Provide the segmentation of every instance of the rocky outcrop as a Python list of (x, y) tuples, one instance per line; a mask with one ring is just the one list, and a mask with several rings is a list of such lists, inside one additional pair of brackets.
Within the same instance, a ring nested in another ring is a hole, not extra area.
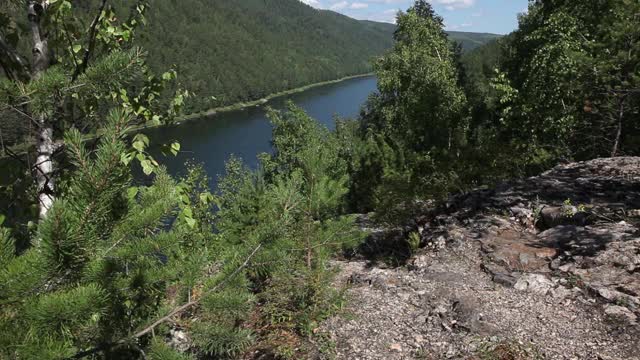
[(539, 176), (500, 186), (491, 190), (480, 190), (455, 196), (417, 219), (407, 232), (419, 231), (424, 248), (407, 261), (407, 265), (393, 268), (380, 268), (367, 261), (336, 262), (341, 271), (338, 283), (349, 285), (351, 315), (334, 317), (320, 327), (336, 344), (334, 355), (340, 359), (441, 359), (446, 358), (463, 359), (490, 358), (491, 352), (517, 352), (519, 357), (503, 357), (518, 359), (539, 358), (562, 359), (640, 359), (639, 327), (640, 303), (640, 235), (638, 224), (640, 213), (640, 158), (613, 158), (561, 165)]

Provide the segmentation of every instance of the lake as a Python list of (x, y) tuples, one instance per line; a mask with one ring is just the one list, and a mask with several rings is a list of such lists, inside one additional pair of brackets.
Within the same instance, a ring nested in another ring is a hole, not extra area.
[(145, 130), (152, 144), (163, 144), (178, 141), (181, 145), (181, 152), (175, 157), (163, 157), (156, 148), (150, 150), (160, 163), (166, 166), (172, 175), (184, 175), (186, 161), (192, 159), (197, 163), (202, 163), (211, 179), (211, 187), (215, 186), (218, 175), (224, 174), (224, 163), (233, 154), (243, 159), (246, 164), (253, 168), (257, 166), (257, 154), (271, 151), (271, 125), (266, 116), (266, 105), (276, 109), (285, 109), (287, 101), (291, 100), (306, 111), (309, 115), (330, 128), (334, 128), (334, 117), (351, 118), (357, 117), (368, 96), (377, 89), (376, 78), (372, 76), (352, 79), (341, 82), (313, 88), (302, 92), (273, 99), (268, 104), (214, 115), (184, 122), (182, 124)]

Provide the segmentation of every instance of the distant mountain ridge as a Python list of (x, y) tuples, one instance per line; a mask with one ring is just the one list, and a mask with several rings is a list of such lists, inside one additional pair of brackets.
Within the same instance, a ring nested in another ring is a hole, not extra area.
[[(149, 62), (158, 72), (174, 65), (179, 72), (182, 86), (196, 94), (191, 100), (187, 111), (193, 113), (224, 105), (258, 99), (270, 94), (315, 83), (372, 71), (371, 60), (392, 47), (395, 25), (363, 20), (356, 20), (332, 11), (315, 9), (297, 0), (155, 0), (148, 16), (149, 22), (140, 43), (150, 53)], [(461, 42), (466, 51), (482, 44), (489, 34), (453, 33), (452, 38)], [(124, 10), (129, 6), (127, 0), (116, 0)]]
[[(484, 45), (496, 39), (503, 37), (503, 35), (488, 33), (467, 32), (457, 31), (446, 31), (450, 39), (461, 44), (464, 52), (468, 52)], [(396, 27), (394, 24), (377, 22), (366, 20), (360, 20), (363, 24), (387, 33), (392, 36)]]
[(473, 50), (499, 38), (503, 37), (503, 35), (488, 33), (461, 32), (459, 31), (446, 31), (450, 39), (460, 43), (462, 47), (465, 52)]

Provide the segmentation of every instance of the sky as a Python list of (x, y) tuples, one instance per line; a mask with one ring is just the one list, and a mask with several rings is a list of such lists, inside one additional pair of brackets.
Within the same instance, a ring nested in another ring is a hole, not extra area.
[[(430, 0), (438, 14), (444, 18), (447, 30), (475, 32), (486, 32), (500, 34), (507, 34), (517, 28), (517, 15), (526, 11), (528, 0)], [(398, 10), (405, 10), (413, 4), (414, 0), (300, 0), (316, 8), (332, 10), (357, 19), (364, 19), (391, 23), (395, 22), (395, 15)]]

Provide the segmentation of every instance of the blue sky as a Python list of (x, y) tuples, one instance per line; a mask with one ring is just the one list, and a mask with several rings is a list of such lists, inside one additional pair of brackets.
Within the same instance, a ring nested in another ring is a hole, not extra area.
[[(437, 12), (444, 17), (447, 29), (450, 30), (504, 34), (511, 32), (517, 27), (517, 14), (526, 11), (528, 0), (430, 0)], [(387, 22), (394, 22), (395, 14), (398, 10), (405, 10), (413, 4), (414, 0), (301, 0), (301, 1), (317, 8), (328, 9), (342, 13), (353, 18)]]

